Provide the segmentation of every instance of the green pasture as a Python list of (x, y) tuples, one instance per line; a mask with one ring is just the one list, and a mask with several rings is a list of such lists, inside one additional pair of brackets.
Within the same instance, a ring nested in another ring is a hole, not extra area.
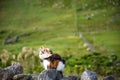
[[(51, 0), (1, 0), (0, 3), (0, 54), (2, 54), (4, 49), (5, 49), (12, 53), (13, 54), (18, 55), (21, 51), (23, 47), (33, 48), (37, 50), (42, 46), (48, 47), (52, 49), (53, 51), (54, 52), (59, 54), (63, 57), (69, 61), (67, 63), (68, 65), (65, 70), (65, 74), (69, 75), (70, 71), (71, 71), (71, 67), (75, 71), (71, 73), (78, 74), (77, 69), (78, 67), (81, 71), (86, 68), (83, 64), (83, 63), (79, 62), (75, 62), (76, 60), (80, 60), (82, 56), (88, 55), (92, 53), (95, 53), (92, 51), (87, 51), (85, 46), (84, 48), (83, 44), (84, 46), (84, 41), (80, 38), (79, 33), (82, 33), (85, 38), (89, 43), (95, 47), (95, 52), (105, 56), (116, 55), (120, 60), (120, 9), (118, 5), (114, 5), (113, 3), (105, 1), (93, 0), (87, 1), (89, 0), (75, 0), (77, 1), (69, 0), (60, 0), (62, 1), (53, 0), (51, 3)], [(16, 43), (12, 44), (8, 44), (4, 45), (2, 44), (5, 37), (5, 36), (9, 34), (10, 34), (12, 40), (16, 35), (29, 34), (28, 36), (24, 36), (19, 38), (19, 39)], [(29, 70), (25, 70), (26, 73), (30, 72)], [(117, 1), (113, 2), (117, 4)], [(82, 67), (78, 66), (81, 65), (82, 64)], [(38, 70), (34, 69), (32, 69), (36, 71)], [(33, 74), (34, 72), (31, 71)]]

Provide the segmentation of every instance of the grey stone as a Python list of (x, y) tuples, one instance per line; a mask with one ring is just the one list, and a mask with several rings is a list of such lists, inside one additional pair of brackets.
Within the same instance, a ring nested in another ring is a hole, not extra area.
[(4, 39), (2, 43), (3, 45), (16, 43), (19, 39), (19, 36), (16, 36), (12, 38), (11, 37), (9, 33)]
[(10, 34), (9, 34), (6, 36), (5, 37), (3, 40), (2, 44), (4, 45), (10, 43), (8, 41), (10, 38)]
[(21, 63), (16, 62), (15, 63), (10, 66), (9, 66), (3, 70), (9, 71), (14, 74), (19, 74), (23, 73), (23, 67), (19, 64)]
[(18, 63), (14, 63), (14, 64), (6, 68), (2, 69), (0, 69), (0, 80), (13, 80), (13, 77), (14, 75), (23, 73), (23, 67)]
[(81, 80), (98, 80), (97, 75), (96, 73), (88, 70), (87, 70), (83, 72), (81, 76)]
[(104, 80), (115, 80), (114, 76), (110, 75), (111, 76), (107, 76), (102, 79)]
[(111, 19), (110, 22), (111, 24), (115, 24), (117, 22), (113, 19)]
[(32, 74), (18, 74), (14, 76), (13, 79), (14, 80), (38, 80), (38, 75)]
[(19, 36), (15, 36), (12, 41), (12, 43), (15, 43), (19, 40)]
[[(0, 70), (0, 80), (91, 80), (97, 80), (97, 74), (94, 72), (87, 70), (82, 73), (81, 78), (81, 79), (80, 78), (79, 76), (66, 76), (68, 77), (63, 76), (62, 72), (60, 71), (58, 71), (54, 69), (50, 69), (42, 71), (39, 75), (39, 76), (35, 74), (23, 74), (23, 68), (20, 64), (16, 62), (17, 63), (15, 63), (12, 65), (8, 67), (3, 69), (1, 67)], [(113, 76), (107, 76), (102, 79), (104, 80), (115, 80)]]
[(17, 76), (16, 74), (13, 78), (13, 80), (33, 80), (32, 76), (28, 74), (18, 74)]
[(69, 77), (64, 77), (60, 80), (73, 80)]
[(91, 16), (86, 16), (86, 19), (89, 20), (91, 19)]
[(72, 80), (80, 80), (80, 77), (78, 76), (70, 76), (68, 77)]
[(78, 76), (70, 76), (66, 77), (64, 77), (60, 80), (80, 80), (80, 77)]
[(63, 77), (62, 73), (54, 69), (50, 69), (42, 71), (38, 77), (38, 80), (61, 80)]
[(38, 75), (34, 74), (31, 75), (33, 80), (38, 80)]

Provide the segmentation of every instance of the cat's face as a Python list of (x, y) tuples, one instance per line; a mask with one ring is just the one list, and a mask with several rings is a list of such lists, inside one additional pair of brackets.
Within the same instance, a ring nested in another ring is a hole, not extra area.
[(52, 55), (52, 52), (49, 48), (41, 47), (39, 51), (39, 56), (41, 60), (42, 58), (42, 60), (46, 58), (47, 58)]

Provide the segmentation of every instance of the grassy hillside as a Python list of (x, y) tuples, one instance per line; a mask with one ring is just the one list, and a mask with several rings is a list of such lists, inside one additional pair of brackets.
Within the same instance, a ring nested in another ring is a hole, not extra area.
[[(23, 1), (17, 2), (22, 4), (17, 5), (11, 5), (13, 4), (12, 1), (4, 1), (1, 3), (2, 5), (7, 7), (8, 8), (3, 7), (3, 11), (0, 13), (2, 14), (1, 17), (1, 31), (5, 31), (4, 32), (1, 36), (1, 38), (2, 38), (0, 42), (2, 43), (2, 39), (9, 33), (12, 32), (11, 36), (20, 35), (26, 33), (30, 33), (30, 36), (26, 38), (21, 38), (19, 42), (17, 44), (13, 45), (9, 45), (10, 46), (15, 46), (16, 48), (16, 45), (20, 47), (21, 48), (20, 46), (29, 46), (33, 47), (36, 46), (40, 47), (41, 45), (45, 45), (42, 43), (44, 43), (52, 38), (60, 37), (65, 36), (74, 36), (76, 28), (74, 25), (74, 21), (73, 9), (65, 8), (54, 8), (51, 6), (47, 4), (47, 6), (42, 6), (43, 4), (46, 5), (45, 3), (41, 3), (40, 1), (34, 1), (30, 0), (32, 1), (27, 1), (30, 3), (27, 3)], [(7, 46), (3, 46), (0, 48), (7, 47), (8, 47), (8, 44)], [(13, 0), (14, 4), (16, 2)], [(35, 42), (35, 46), (34, 44)], [(22, 43), (24, 44), (21, 44)]]
[(91, 2), (92, 1), (82, 0), (80, 1), (78, 1), (76, 5), (77, 7), (77, 11), (76, 9), (77, 15), (76, 13), (77, 17), (77, 23), (78, 31), (81, 32), (85, 33), (85, 35), (94, 45), (98, 45), (99, 47), (103, 47), (102, 48), (107, 50), (107, 53), (116, 53), (119, 57), (119, 49), (120, 45), (119, 40), (120, 40), (119, 36), (120, 38), (119, 32), (120, 34), (120, 14), (119, 7), (120, 9), (119, 5), (120, 7), (119, 1), (115, 0), (117, 1), (112, 0), (110, 1), (105, 0), (107, 1), (102, 1), (94, 0)]
[[(114, 0), (109, 1), (109, 0), (104, 1), (94, 0), (75, 0), (77, 1), (71, 0), (60, 0), (62, 1), (56, 0), (4, 0), (0, 0), (0, 44), (1, 42), (0, 49), (0, 54), (4, 53), (3, 49), (7, 50), (16, 56), (20, 54), (23, 47), (25, 47), (32, 48), (36, 50), (41, 46), (49, 47), (50, 48), (55, 52), (61, 55), (67, 60), (68, 60), (67, 65), (68, 65), (65, 70), (64, 72), (69, 75), (70, 72), (74, 74), (80, 74), (84, 69), (89, 68), (93, 68), (81, 62), (76, 62), (76, 60), (81, 61), (82, 59), (84, 63), (84, 61), (81, 57), (85, 55), (88, 55), (94, 52), (100, 53), (101, 54), (100, 59), (102, 55), (107, 56), (108, 56), (106, 62), (107, 62), (109, 56), (115, 54), (118, 58), (118, 63), (120, 58), (119, 52), (120, 54), (120, 48), (119, 50), (120, 44), (120, 26), (120, 10), (119, 12), (120, 7), (119, 0), (114, 1)], [(39, 64), (39, 60), (37, 57), (38, 61), (33, 64), (35, 64), (34, 68), (31, 69), (31, 67), (27, 69), (23, 59), (23, 61), (20, 61), (23, 65), (25, 68), (25, 72), (38, 73), (37, 71), (41, 71), (42, 69), (43, 68), (37, 66), (41, 64)], [(2, 44), (4, 39), (9, 33), (10, 37), (10, 40), (14, 38), (15, 36), (21, 36), (18, 40), (16, 43), (12, 44), (8, 44), (4, 45)], [(94, 47), (94, 51), (88, 50), (83, 46), (86, 41)], [(81, 38), (80, 37), (80, 33), (82, 33), (85, 39), (85, 41)], [(1, 64), (2, 68), (8, 65), (5, 65)], [(71, 71), (72, 66), (74, 71), (71, 72)], [(107, 74), (107, 72), (105, 73), (103, 69), (103, 74)], [(102, 64), (101, 65), (106, 67), (106, 65)], [(109, 68), (107, 68), (108, 72), (109, 74)], [(35, 71), (29, 71), (30, 69)], [(92, 63), (87, 62), (91, 65)], [(27, 36), (22, 36), (20, 35), (25, 35)], [(13, 61), (16, 61), (16, 57), (15, 60)], [(26, 61), (29, 61), (29, 57), (28, 60)], [(80, 72), (76, 72), (79, 71), (80, 69)]]

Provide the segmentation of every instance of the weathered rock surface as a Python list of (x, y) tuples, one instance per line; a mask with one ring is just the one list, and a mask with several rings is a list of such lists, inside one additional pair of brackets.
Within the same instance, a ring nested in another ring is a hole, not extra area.
[(14, 76), (13, 79), (14, 80), (38, 80), (38, 76), (37, 75), (27, 74), (18, 74)]
[[(58, 71), (54, 69), (43, 70), (39, 75), (33, 74), (24, 74), (23, 72), (23, 68), (20, 64), (20, 63), (17, 62), (12, 65), (5, 68), (4, 69), (0, 68), (0, 80), (98, 80), (97, 74), (94, 72), (87, 70), (82, 73), (81, 78), (78, 76), (69, 76), (67, 77), (63, 76), (62, 72)], [(115, 76), (109, 75), (111, 76), (107, 76), (102, 79), (104, 80), (118, 80), (113, 77)]]
[(75, 80), (80, 80), (80, 77), (78, 76), (69, 76), (70, 79)]
[(27, 74), (19, 74), (17, 75), (16, 75), (12, 78), (15, 80), (33, 80), (31, 75)]
[(10, 43), (8, 41), (10, 37), (10, 34), (8, 34), (4, 39), (2, 43), (4, 45)]
[(61, 80), (63, 77), (62, 73), (54, 69), (48, 69), (50, 70), (46, 70), (42, 71), (38, 77), (38, 80)]
[(10, 35), (7, 35), (4, 39), (2, 44), (4, 45), (9, 44), (14, 44), (15, 43), (19, 40), (19, 36), (16, 36), (12, 38), (11, 37)]
[(66, 77), (64, 77), (60, 80), (80, 80), (80, 77), (78, 76), (70, 76)]
[(97, 75), (96, 73), (88, 70), (87, 70), (83, 72), (81, 76), (81, 80), (98, 80)]
[(14, 63), (14, 64), (6, 68), (2, 69), (0, 69), (0, 80), (13, 80), (13, 77), (14, 75), (23, 73), (23, 67), (18, 63)]
[(115, 80), (114, 76), (110, 75), (111, 76), (107, 76), (102, 79), (104, 80)]
[[(25, 37), (30, 36), (30, 33), (21, 34), (21, 35), (12, 36), (12, 32), (11, 31), (8, 35), (7, 34), (3, 40), (2, 44), (4, 45), (9, 44), (13, 44), (17, 42), (18, 42), (21, 37)], [(0, 33), (2, 33), (1, 30)]]

